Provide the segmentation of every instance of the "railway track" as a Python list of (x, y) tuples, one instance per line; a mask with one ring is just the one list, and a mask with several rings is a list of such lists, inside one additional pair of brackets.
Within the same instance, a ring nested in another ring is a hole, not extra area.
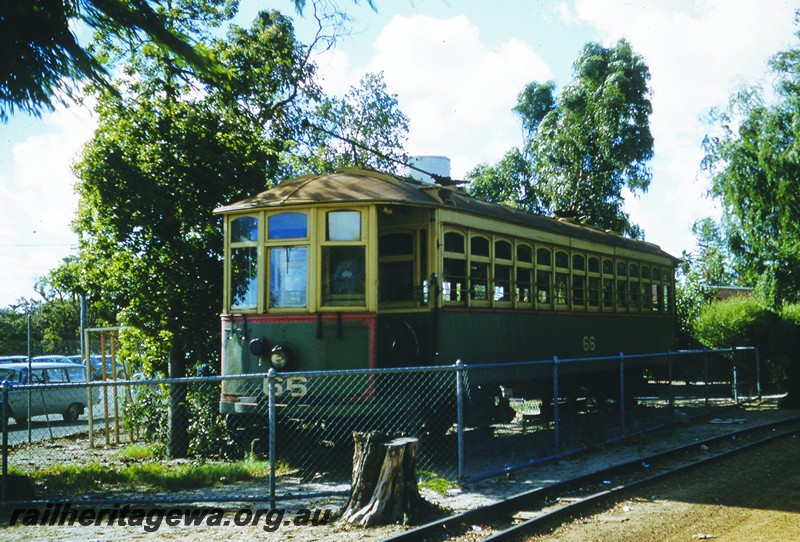
[[(432, 522), (388, 538), (385, 542), (417, 541), (444, 542), (452, 540), (487, 541), (515, 540), (549, 530), (592, 508), (622, 496), (626, 492), (691, 469), (706, 465), (765, 444), (800, 433), (800, 417), (732, 432), (655, 454), (609, 468), (532, 490), (499, 502)], [(473, 527), (480, 526), (480, 532)]]

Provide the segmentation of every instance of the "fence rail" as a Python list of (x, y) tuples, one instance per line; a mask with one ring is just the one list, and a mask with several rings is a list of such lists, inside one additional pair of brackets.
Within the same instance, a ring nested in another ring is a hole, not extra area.
[[(120, 502), (123, 498), (131, 502), (240, 501), (274, 501), (349, 491), (353, 432), (376, 430), (409, 434), (420, 438), (418, 462), (421, 478), (470, 483), (706, 414), (715, 409), (762, 396), (759, 352), (749, 348), (710, 350), (479, 365), (461, 363), (442, 367), (279, 373), (274, 372), (234, 377), (211, 376), (146, 380), (104, 380), (78, 384), (38, 384), (2, 383), (2, 499), (15, 502), (54, 501)], [(153, 464), (188, 465), (163, 458), (166, 448), (180, 449), (202, 465), (245, 465), (252, 470), (236, 479), (212, 480), (188, 485), (131, 477)], [(94, 481), (87, 487), (58, 486), (52, 473), (90, 464)], [(219, 409), (221, 395), (239, 396), (244, 415), (223, 417)], [(15, 493), (9, 473), (33, 479), (33, 494)], [(187, 421), (185, 431), (169, 433), (170, 419)]]

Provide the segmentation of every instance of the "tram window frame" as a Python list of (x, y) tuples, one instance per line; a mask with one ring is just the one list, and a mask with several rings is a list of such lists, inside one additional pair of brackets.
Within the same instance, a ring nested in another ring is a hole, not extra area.
[[(265, 229), (264, 242), (264, 289), (265, 305), (268, 312), (287, 312), (306, 311), (309, 307), (309, 278), (312, 274), (311, 263), (310, 231), (312, 222), (310, 212), (296, 210), (265, 213), (263, 219)], [(278, 216), (296, 221), (299, 216), (305, 217), (305, 225), (300, 229), (296, 223), (287, 231), (298, 235), (289, 235), (285, 229), (275, 227)], [(276, 257), (287, 266), (283, 273), (276, 272)], [(300, 265), (291, 265), (291, 255), (296, 250)]]
[(480, 233), (470, 233), (469, 238), (469, 252), (468, 265), (469, 271), (468, 284), (470, 304), (478, 306), (488, 306), (492, 297), (490, 274), (490, 269), (492, 262), (492, 245), (491, 240), (486, 234)]
[(624, 261), (617, 261), (615, 269), (616, 273), (616, 300), (617, 308), (624, 310), (628, 308), (628, 264)]
[(544, 309), (552, 308), (553, 294), (553, 279), (552, 256), (552, 249), (549, 247), (537, 245), (536, 249), (535, 286), (535, 307)]
[(639, 270), (639, 264), (635, 262), (631, 262), (628, 267), (629, 275), (629, 308), (638, 311), (640, 308), (640, 293)]
[[(261, 236), (261, 214), (232, 215), (228, 217), (228, 252), (226, 264), (227, 281), (226, 296), (226, 302), (230, 311), (243, 312), (254, 312), (258, 311), (261, 298), (259, 286), (260, 282), (259, 275), (261, 271), (261, 260), (259, 252), (259, 240)], [(234, 291), (240, 274), (237, 270), (238, 255), (243, 255), (242, 262), (247, 269), (242, 276), (247, 283), (245, 290), (237, 296)], [(247, 228), (249, 235), (239, 237), (234, 239), (237, 221), (251, 220), (255, 223)]]
[(601, 265), (601, 260), (599, 256), (589, 254), (587, 258), (587, 297), (586, 302), (587, 310), (592, 311), (599, 311), (602, 309), (601, 302), (602, 298)]
[(571, 298), (570, 291), (570, 257), (568, 252), (562, 249), (555, 249), (554, 260), (553, 302), (560, 308), (566, 308), (570, 303)]
[[(408, 229), (390, 229), (379, 234), (378, 243), (378, 300), (379, 306), (407, 305), (417, 301), (418, 286), (415, 277), (415, 273), (417, 254), (417, 231)], [(390, 296), (389, 292), (395, 290), (387, 290), (387, 281), (393, 278), (402, 281), (401, 290)], [(403, 243), (390, 243), (393, 247), (388, 247), (384, 244), (389, 237), (397, 241), (400, 236), (404, 237)], [(387, 254), (386, 248), (391, 248)]]
[(601, 286), (602, 290), (601, 301), (601, 306), (604, 311), (613, 311), (616, 309), (615, 296), (615, 283), (616, 277), (614, 271), (614, 261), (608, 258), (603, 258), (601, 264), (602, 273)]
[(512, 287), (513, 283), (514, 258), (514, 245), (512, 240), (505, 238), (496, 238), (493, 243), (494, 255), (492, 269), (492, 283), (491, 292), (494, 305), (500, 307), (512, 307), (515, 295)]
[(530, 308), (533, 304), (534, 252), (534, 248), (531, 244), (523, 242), (516, 242), (514, 249), (514, 274), (513, 278), (514, 284), (514, 302), (517, 307)]
[[(367, 249), (368, 211), (363, 208), (338, 208), (323, 211), (324, 216), (319, 246), (319, 286), (320, 306), (324, 308), (343, 307), (365, 309), (368, 303), (368, 285)], [(358, 212), (358, 221), (357, 232), (352, 218)]]
[(443, 258), (441, 284), (442, 303), (448, 305), (467, 305), (467, 257), (466, 246), (467, 234), (463, 230), (451, 230), (444, 231), (443, 238)]
[(586, 305), (586, 289), (587, 283), (586, 258), (585, 254), (573, 252), (571, 255), (572, 271), (571, 277), (572, 295), (572, 299), (573, 311), (577, 306), (580, 310), (584, 310)]

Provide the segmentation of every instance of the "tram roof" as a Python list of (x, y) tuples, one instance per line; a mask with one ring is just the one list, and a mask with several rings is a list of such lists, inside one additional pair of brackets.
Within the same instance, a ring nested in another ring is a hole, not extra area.
[(282, 183), (252, 197), (217, 208), (215, 214), (282, 207), (337, 203), (403, 204), (407, 205), (450, 209), (524, 225), (538, 229), (660, 255), (675, 260), (677, 259), (652, 243), (630, 239), (616, 233), (572, 222), (530, 213), (504, 205), (479, 200), (453, 187), (436, 185), (359, 168), (348, 168), (330, 174), (302, 176)]

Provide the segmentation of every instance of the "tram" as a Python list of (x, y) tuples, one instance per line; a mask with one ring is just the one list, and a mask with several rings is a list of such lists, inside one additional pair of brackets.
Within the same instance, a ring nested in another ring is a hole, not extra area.
[[(255, 196), (214, 210), (224, 219), (225, 296), (222, 314), (222, 375), (260, 374), (273, 367), (282, 377), (280, 391), (313, 405), (326, 403), (310, 389), (306, 378), (291, 376), (300, 371), (450, 365), (459, 360), (471, 364), (567, 358), (666, 351), (674, 347), (674, 258), (657, 246), (568, 220), (535, 215), (471, 197), (458, 187), (433, 184), (356, 167), (324, 175), (308, 175), (285, 182)], [(220, 411), (230, 418), (265, 411), (263, 393), (255, 396), (234, 379), (223, 383)], [(500, 405), (501, 381), (484, 385), (486, 405)], [(380, 404), (380, 395), (364, 388), (359, 399), (361, 404)]]

